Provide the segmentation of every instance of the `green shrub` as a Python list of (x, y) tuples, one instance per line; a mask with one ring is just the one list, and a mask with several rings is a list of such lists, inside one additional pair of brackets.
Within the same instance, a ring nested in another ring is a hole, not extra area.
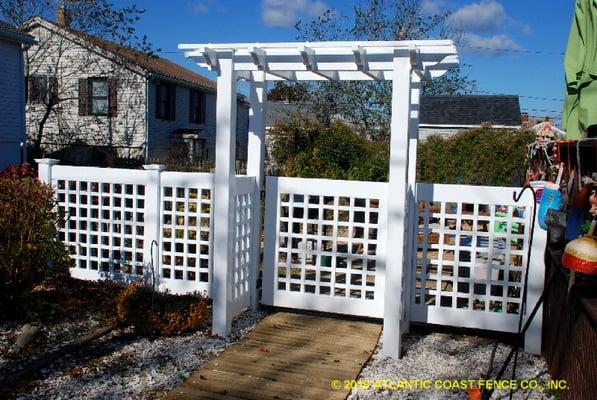
[(486, 127), (482, 128), (463, 131), (447, 138), (432, 136), (418, 145), (418, 158), (417, 181), (431, 183), (507, 186), (520, 185), (524, 179), (526, 168), (527, 145), (536, 140), (532, 132), (516, 130), (507, 131)]
[(125, 325), (132, 326), (137, 334), (148, 335), (173, 336), (197, 330), (203, 326), (209, 316), (208, 301), (205, 297), (189, 295), (176, 295), (154, 292), (149, 287), (133, 283), (120, 293), (116, 309), (119, 322)]
[(0, 173), (0, 245), (0, 315), (15, 317), (25, 311), (31, 291), (35, 285), (50, 275), (68, 272), (68, 267), (72, 262), (63, 243), (57, 240), (57, 224), (59, 216), (55, 209), (54, 195), (51, 187), (40, 182), (33, 171), (26, 167), (11, 166)]
[[(373, 181), (388, 181), (389, 141), (369, 141), (361, 137), (347, 125), (339, 122), (334, 123), (328, 128), (309, 120), (295, 118), (285, 125), (277, 125), (272, 131), (272, 157), (279, 174), (285, 176)], [(534, 135), (527, 131), (507, 131), (485, 127), (463, 131), (447, 138), (432, 136), (425, 141), (418, 142), (417, 181), (431, 183), (508, 186), (520, 185), (525, 176), (527, 145), (534, 141)]]
[(280, 175), (311, 178), (346, 179), (352, 180), (381, 181), (387, 179), (388, 157), (388, 146), (382, 142), (370, 142), (358, 135), (355, 131), (345, 124), (337, 121), (327, 127), (314, 122), (301, 119), (294, 119), (289, 124), (276, 126), (272, 131), (272, 157)]

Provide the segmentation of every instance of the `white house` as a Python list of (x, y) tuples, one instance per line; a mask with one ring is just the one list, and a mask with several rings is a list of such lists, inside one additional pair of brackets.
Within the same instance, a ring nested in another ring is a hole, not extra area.
[(0, 85), (1, 89), (0, 94), (0, 170), (9, 164), (17, 164), (21, 162), (22, 149), (21, 144), (25, 145), (25, 124), (24, 101), (25, 86), (24, 73), (23, 49), (33, 44), (35, 39), (22, 31), (17, 29), (6, 23), (0, 22), (0, 72)]
[[(184, 150), (193, 161), (213, 162), (215, 153), (215, 114), (216, 86), (214, 82), (171, 61), (71, 29), (66, 16), (58, 14), (56, 23), (39, 18), (30, 21), (26, 29), (39, 42), (27, 51), (27, 133), (33, 149), (36, 142), (40, 143), (40, 152), (47, 155), (61, 156), (71, 163), (95, 163), (97, 158), (111, 157), (149, 161), (163, 160), (171, 156), (172, 148), (181, 142), (185, 144)], [(239, 98), (237, 114), (237, 160), (245, 160), (248, 125), (248, 104)]]

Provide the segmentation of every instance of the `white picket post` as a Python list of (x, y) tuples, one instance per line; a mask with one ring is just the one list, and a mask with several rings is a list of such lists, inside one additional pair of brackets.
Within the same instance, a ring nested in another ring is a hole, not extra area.
[(388, 213), (387, 258), (385, 278), (383, 341), (383, 355), (398, 359), (401, 355), (401, 321), (403, 313), (402, 293), (403, 275), (407, 258), (405, 253), (407, 228), (406, 224), (407, 192), (409, 145), (409, 132), (411, 96), (411, 74), (410, 51), (396, 50), (394, 58), (390, 150), (389, 186), (388, 191)]
[(43, 182), (47, 184), (52, 185), (52, 167), (60, 162), (59, 160), (47, 158), (42, 159), (34, 159), (38, 164), (38, 178)]
[[(167, 168), (163, 165), (157, 164), (143, 165), (143, 167), (147, 171), (145, 189), (144, 239), (143, 241), (144, 273), (146, 279), (151, 278), (151, 283), (156, 290), (160, 282), (160, 273), (159, 269), (160, 261), (158, 257), (161, 249), (160, 243), (161, 227), (161, 173)], [(152, 247), (156, 242), (157, 244), (152, 255)], [(152, 276), (147, 276), (149, 272)], [(149, 270), (152, 266), (153, 270)]]
[(231, 314), (228, 302), (231, 298), (232, 280), (231, 274), (234, 266), (234, 256), (232, 246), (234, 242), (234, 232), (232, 224), (234, 216), (234, 207), (233, 203), (235, 179), (235, 145), (237, 94), (236, 89), (236, 73), (233, 67), (234, 51), (219, 51), (217, 55), (219, 64), (217, 82), (216, 119), (216, 166), (214, 174), (214, 209), (213, 234), (214, 238), (212, 295), (213, 303), (213, 318), (212, 329), (213, 333), (223, 336), (229, 335), (231, 331)]
[(252, 250), (251, 255), (250, 278), (251, 308), (256, 310), (258, 301), (257, 284), (259, 272), (261, 253), (261, 191), (263, 186), (265, 143), (265, 126), (266, 100), (265, 95), (267, 84), (264, 71), (256, 71), (253, 75), (253, 80), (250, 85), (250, 111), (247, 162), (247, 175), (255, 177), (256, 181), (256, 191), (253, 198), (253, 208), (252, 225), (253, 235), (251, 241)]

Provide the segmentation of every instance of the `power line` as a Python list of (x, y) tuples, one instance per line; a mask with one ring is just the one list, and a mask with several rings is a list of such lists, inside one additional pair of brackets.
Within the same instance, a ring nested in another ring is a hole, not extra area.
[[(566, 101), (564, 99), (556, 98), (541, 97), (524, 95), (515, 95), (521, 98), (533, 99), (534, 100), (555, 101), (562, 102)], [(502, 96), (509, 95), (511, 94), (497, 93), (488, 91), (480, 90), (476, 90), (476, 92), (489, 95), (498, 95)]]
[(457, 47), (469, 48), (470, 49), (483, 50), (495, 52), (501, 52), (524, 53), (528, 54), (547, 55), (553, 55), (562, 56), (566, 54), (561, 52), (543, 51), (534, 50), (518, 49), (510, 49), (496, 48), (490, 47), (476, 46), (458, 45)]
[(528, 111), (535, 112), (544, 112), (553, 113), (559, 115), (563, 114), (562, 113), (562, 111), (547, 110), (541, 109), (523, 108), (522, 110), (526, 112)]

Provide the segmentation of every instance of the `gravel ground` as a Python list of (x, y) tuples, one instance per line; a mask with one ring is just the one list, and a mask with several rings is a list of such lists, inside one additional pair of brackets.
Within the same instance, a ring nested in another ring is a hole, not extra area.
[(136, 337), (129, 332), (115, 331), (96, 344), (62, 359), (41, 372), (37, 378), (16, 389), (12, 397), (20, 400), (31, 399), (149, 399), (158, 398), (187, 377), (196, 369), (248, 332), (265, 316), (265, 312), (253, 311), (246, 311), (233, 322), (232, 335), (227, 338), (212, 336), (206, 332), (197, 332), (193, 334), (174, 337), (152, 339)]
[(74, 321), (69, 321), (48, 325), (40, 324), (40, 331), (36, 337), (32, 344), (23, 349), (17, 349), (15, 344), (20, 334), (23, 324), (16, 322), (4, 322), (0, 323), (0, 381), (3, 376), (11, 373), (18, 364), (24, 361), (36, 359), (42, 353), (46, 351), (52, 351), (60, 347), (66, 343), (86, 333), (98, 328), (104, 324), (104, 320), (98, 320), (89, 315), (89, 319)]
[[(431, 381), (432, 389), (438, 382), (468, 379), (478, 380), (487, 372), (491, 353), (496, 341), (470, 336), (439, 333), (432, 333), (424, 335), (409, 335), (404, 338), (405, 355), (399, 360), (384, 358), (381, 353), (381, 339), (374, 354), (359, 376), (357, 382), (374, 384), (376, 380), (389, 380), (395, 382), (399, 380), (424, 380)], [(354, 388), (348, 398), (350, 400), (364, 399), (439, 400), (459, 399), (464, 400), (468, 398), (465, 390), (405, 389), (398, 389)], [(545, 361), (540, 357), (521, 352), (519, 356), (516, 376), (517, 380), (537, 380), (539, 384), (544, 386), (550, 378)], [(552, 393), (541, 390), (517, 390), (514, 394), (514, 399), (555, 399)], [(500, 342), (496, 350), (491, 377), (494, 378), (506, 357), (511, 347)], [(504, 390), (494, 393), (491, 399), (508, 398), (509, 391)], [(511, 379), (511, 364), (505, 375), (505, 379)]]

